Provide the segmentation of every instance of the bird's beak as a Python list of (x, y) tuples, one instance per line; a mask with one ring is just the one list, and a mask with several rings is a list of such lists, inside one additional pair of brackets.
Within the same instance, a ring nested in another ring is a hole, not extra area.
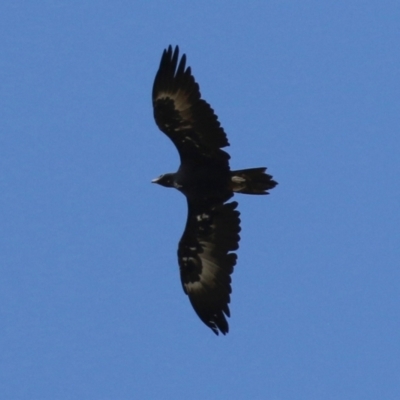
[(157, 178), (151, 180), (151, 183), (158, 183), (158, 182), (160, 178), (161, 177), (157, 177)]

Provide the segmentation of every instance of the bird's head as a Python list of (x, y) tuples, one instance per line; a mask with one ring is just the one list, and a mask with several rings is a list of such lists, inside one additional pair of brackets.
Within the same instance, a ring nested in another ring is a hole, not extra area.
[(175, 180), (175, 174), (171, 173), (168, 173), (161, 175), (157, 178), (156, 178), (151, 181), (152, 183), (156, 183), (166, 187), (173, 187), (178, 188), (178, 186)]

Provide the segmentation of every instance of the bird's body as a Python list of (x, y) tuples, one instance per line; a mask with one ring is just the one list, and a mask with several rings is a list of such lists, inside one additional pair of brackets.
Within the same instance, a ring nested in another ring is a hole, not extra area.
[(184, 54), (178, 64), (179, 49), (170, 47), (163, 54), (153, 87), (153, 103), (155, 120), (160, 129), (173, 141), (179, 152), (181, 164), (177, 172), (162, 175), (152, 182), (168, 187), (174, 187), (186, 195), (188, 206), (188, 216), (186, 226), (178, 247), (178, 260), (183, 288), (200, 319), (216, 333), (221, 332), (226, 335), (229, 328), (226, 319), (230, 314), (228, 305), (230, 301), (231, 285), (231, 275), (237, 256), (232, 252), (238, 249), (240, 226), (239, 212), (236, 210), (237, 202), (226, 203), (235, 192), (250, 194), (265, 194), (277, 184), (271, 176), (265, 173), (266, 168), (256, 168), (234, 171), (230, 170), (229, 162), (230, 156), (222, 148), (229, 145), (226, 135), (210, 105), (201, 98), (199, 87), (191, 73), (190, 67), (185, 68), (186, 58)]

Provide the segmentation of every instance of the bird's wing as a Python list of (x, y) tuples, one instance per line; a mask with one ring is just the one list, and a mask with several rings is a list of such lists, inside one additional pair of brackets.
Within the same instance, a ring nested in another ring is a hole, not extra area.
[(233, 251), (238, 249), (240, 226), (240, 213), (236, 210), (237, 202), (217, 205), (203, 210), (193, 206), (188, 201), (188, 217), (186, 227), (179, 244), (178, 255), (182, 285), (185, 292), (189, 297), (191, 304), (201, 320), (217, 334), (220, 330), (224, 335), (230, 330), (225, 316), (230, 316), (229, 306), (231, 289), (231, 276), (237, 257)]
[(158, 126), (174, 143), (180, 155), (181, 162), (198, 163), (205, 162), (209, 159), (218, 160), (220, 165), (228, 167), (229, 156), (222, 148), (229, 145), (226, 135), (210, 105), (201, 98), (199, 87), (191, 73), (190, 67), (186, 67), (186, 56), (182, 55), (178, 65), (179, 53), (178, 45), (174, 51), (170, 45), (163, 53), (158, 71), (155, 78), (152, 94), (155, 121)]

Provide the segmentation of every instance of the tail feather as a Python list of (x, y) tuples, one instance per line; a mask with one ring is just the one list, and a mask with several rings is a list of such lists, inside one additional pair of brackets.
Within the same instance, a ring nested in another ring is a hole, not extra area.
[(259, 168), (255, 168), (232, 171), (231, 174), (231, 179), (232, 189), (234, 192), (246, 194), (268, 194), (268, 190), (274, 188), (278, 183), (271, 178), (273, 177), (265, 172), (267, 168), (263, 167)]

